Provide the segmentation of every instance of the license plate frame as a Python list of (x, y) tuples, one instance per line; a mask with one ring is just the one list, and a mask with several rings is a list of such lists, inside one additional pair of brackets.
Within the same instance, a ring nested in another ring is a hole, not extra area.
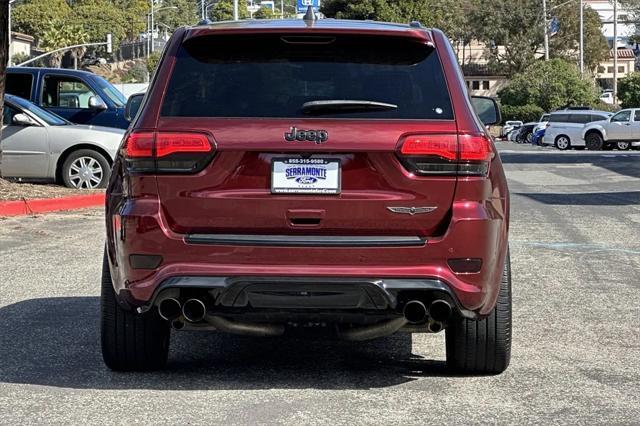
[(302, 195), (339, 195), (341, 192), (341, 179), (342, 167), (340, 159), (336, 158), (311, 158), (289, 157), (278, 157), (271, 160), (271, 194)]

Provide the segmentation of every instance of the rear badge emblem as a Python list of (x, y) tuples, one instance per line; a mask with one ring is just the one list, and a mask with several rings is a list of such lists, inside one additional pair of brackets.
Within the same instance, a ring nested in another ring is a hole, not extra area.
[(423, 214), (432, 212), (438, 208), (436, 207), (387, 207), (387, 209), (394, 213), (414, 215), (419, 214)]
[(305, 141), (313, 142), (316, 144), (321, 144), (327, 141), (328, 137), (328, 132), (325, 130), (299, 130), (295, 126), (291, 127), (289, 132), (284, 132), (284, 139), (289, 142), (300, 141), (300, 142)]

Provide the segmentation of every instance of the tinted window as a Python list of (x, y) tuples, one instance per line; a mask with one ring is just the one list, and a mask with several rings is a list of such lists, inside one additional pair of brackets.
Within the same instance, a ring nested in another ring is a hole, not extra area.
[(591, 121), (600, 121), (607, 120), (608, 116), (606, 115), (595, 114), (591, 116)]
[(631, 116), (631, 111), (629, 110), (625, 110), (627, 111), (621, 111), (616, 114), (612, 117), (611, 122), (627, 122), (629, 121)]
[(22, 99), (16, 98), (12, 98), (11, 101), (19, 107), (30, 112), (49, 125), (56, 126), (69, 124), (69, 122), (61, 117), (51, 112), (47, 111), (32, 103), (28, 101)]
[(45, 75), (42, 93), (42, 105), (46, 107), (59, 107), (77, 109), (89, 109), (89, 98), (96, 95), (86, 84), (79, 79), (74, 77), (65, 76)]
[(7, 126), (12, 124), (13, 117), (20, 112), (5, 103), (4, 105), (2, 117), (2, 125), (3, 125)]
[(121, 107), (126, 104), (126, 99), (122, 93), (110, 83), (101, 77), (96, 77), (95, 81), (102, 90), (116, 106)]
[(27, 99), (31, 99), (31, 94), (33, 78), (32, 74), (16, 73), (7, 73), (6, 78), (6, 93), (21, 97)]
[(569, 115), (570, 114), (551, 114), (549, 118), (549, 122), (553, 123), (556, 122), (565, 123), (570, 122)]
[(591, 118), (591, 115), (587, 114), (574, 114), (569, 117), (571, 123), (585, 124), (586, 123), (590, 122)]
[(161, 111), (162, 116), (218, 117), (303, 117), (302, 105), (307, 102), (321, 100), (351, 100), (383, 102), (397, 105), (396, 109), (357, 111), (316, 111), (314, 116), (347, 118), (414, 119), (454, 119), (451, 104), (439, 57), (433, 49), (414, 41), (352, 36), (298, 36), (253, 35), (249, 36), (212, 36), (196, 38), (186, 42), (179, 51)]
[(636, 110), (634, 114), (634, 121), (640, 121), (640, 110)]

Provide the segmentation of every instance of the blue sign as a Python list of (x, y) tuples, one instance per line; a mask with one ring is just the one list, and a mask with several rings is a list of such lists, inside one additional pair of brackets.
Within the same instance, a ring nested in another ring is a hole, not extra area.
[(320, 0), (297, 0), (297, 9), (298, 13), (304, 13), (308, 10), (308, 6), (312, 6), (315, 12), (318, 12), (318, 10), (320, 6)]

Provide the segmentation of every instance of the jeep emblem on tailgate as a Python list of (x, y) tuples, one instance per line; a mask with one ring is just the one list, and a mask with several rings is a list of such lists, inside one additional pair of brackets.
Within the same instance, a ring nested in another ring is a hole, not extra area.
[(318, 144), (324, 143), (328, 138), (328, 132), (325, 130), (298, 130), (295, 126), (291, 127), (289, 132), (285, 132), (284, 135), (285, 140), (290, 142), (297, 141), (309, 141)]

